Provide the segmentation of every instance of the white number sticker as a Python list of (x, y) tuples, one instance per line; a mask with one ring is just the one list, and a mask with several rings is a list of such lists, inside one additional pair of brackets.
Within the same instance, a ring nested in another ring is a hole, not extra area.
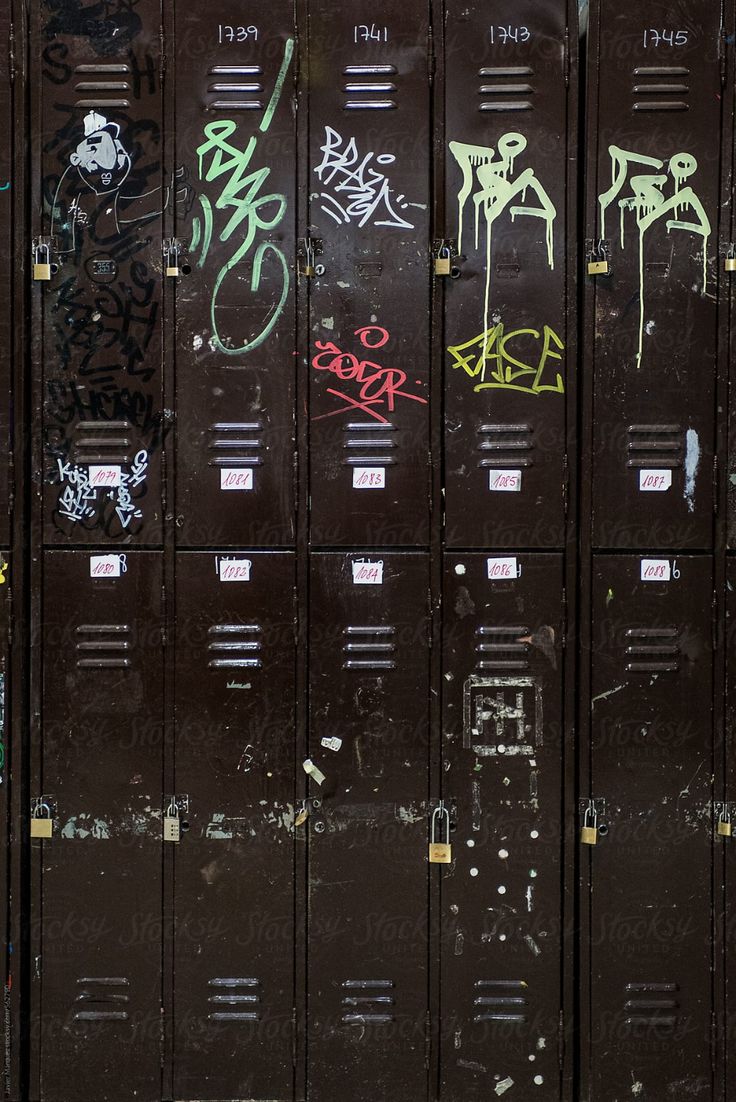
[(493, 492), (520, 492), (521, 488), (521, 470), (491, 470), (489, 473), (489, 489)]
[(221, 490), (235, 490), (246, 491), (253, 490), (254, 486), (253, 470), (250, 468), (223, 468), (220, 472), (220, 486)]
[(383, 580), (383, 561), (370, 561), (361, 559), (352, 562), (352, 575), (354, 584), (382, 584)]
[(672, 575), (672, 570), (670, 561), (665, 559), (641, 559), (641, 581), (659, 581), (670, 582)]
[(510, 579), (517, 578), (520, 574), (516, 557), (503, 557), (501, 558), (487, 558), (487, 575), (489, 580), (495, 580)]
[(121, 478), (122, 470), (120, 466), (114, 465), (89, 465), (89, 479), (91, 487), (119, 487), (121, 484)]
[(90, 576), (95, 578), (106, 577), (120, 577), (122, 573), (127, 572), (127, 559), (125, 554), (107, 554), (103, 555), (90, 555)]
[(672, 470), (664, 469), (666, 470), (640, 470), (639, 475), (639, 490), (643, 492), (661, 492), (669, 490), (672, 485)]
[(386, 485), (386, 472), (384, 467), (357, 467), (353, 469), (353, 478), (352, 482), (353, 488), (362, 489), (384, 489)]
[(222, 558), (218, 560), (218, 568), (219, 580), (222, 582), (235, 582), (242, 581), (246, 582), (250, 581), (251, 560), (240, 558), (226, 559)]

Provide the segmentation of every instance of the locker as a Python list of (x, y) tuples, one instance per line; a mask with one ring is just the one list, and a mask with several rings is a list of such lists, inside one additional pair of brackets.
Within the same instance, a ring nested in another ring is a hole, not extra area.
[(709, 548), (713, 539), (713, 466), (716, 371), (718, 255), (718, 199), (723, 60), (720, 33), (720, 7), (703, 0), (689, 5), (687, 13), (658, 0), (643, 5), (591, 4), (592, 57), (588, 143), (588, 226), (584, 266), (595, 256), (605, 256), (609, 274), (585, 277), (590, 308), (589, 351), (593, 381), (593, 542), (598, 548)]
[(523, 1098), (563, 1099), (559, 1059), (562, 1006), (561, 977), (563, 957), (562, 844), (564, 816), (561, 800), (563, 765), (564, 596), (561, 554), (504, 555), (475, 552), (446, 555), (444, 570), (442, 774), (444, 798), (453, 819), (453, 863), (441, 869), (441, 1099), (452, 1102), (487, 1098), (513, 1090)]
[(566, 400), (574, 379), (575, 354), (574, 299), (575, 177), (577, 16), (567, 0), (542, 5), (529, 0), (488, 5), (450, 0), (446, 3), (444, 200), (446, 232), (453, 258), (451, 279), (443, 280), (444, 306), (446, 539), (449, 546), (555, 547), (563, 544), (566, 502)]
[(590, 878), (591, 1017), (583, 1035), (583, 1066), (590, 1060), (590, 1097), (603, 1102), (616, 1102), (637, 1093), (644, 1097), (713, 1098), (711, 1013), (713, 979), (711, 969), (713, 802), (713, 656), (712, 565), (708, 558), (684, 555), (662, 559), (638, 555), (596, 557), (593, 572), (593, 605), (591, 731), (591, 792), (598, 815), (599, 843), (582, 847), (582, 876)]
[(309, 235), (301, 245), (309, 287), (310, 481), (312, 544), (345, 546), (420, 545), (428, 543), (429, 479), (429, 184), (430, 154), (428, 4), (418, 0), (408, 8), (384, 0), (370, 9), (371, 23), (359, 23), (366, 15), (324, 0), (309, 0)]
[(292, 1099), (294, 913), (293, 894), (294, 856), (293, 764), (294, 748), (294, 555), (241, 552), (225, 554), (182, 552), (177, 555), (176, 676), (176, 793), (186, 827), (175, 853), (174, 1090), (176, 1099)]
[(50, 264), (49, 279), (33, 282), (33, 293), (41, 307), (40, 330), (35, 334), (36, 400), (43, 413), (43, 499), (44, 539), (56, 544), (157, 542), (161, 537), (161, 453), (165, 426), (161, 399), (162, 219), (165, 207), (179, 200), (163, 165), (161, 21), (161, 0), (141, 0), (134, 6), (86, 7), (87, 17), (76, 16), (69, 5), (34, 5), (30, 49), (37, 61), (32, 80), (34, 147), (33, 261)]
[(426, 1098), (427, 976), (428, 734), (428, 556), (417, 553), (325, 553), (312, 555), (310, 593), (310, 665), (309, 814), (304, 827), (309, 837), (308, 1073), (311, 1099), (329, 1102), (348, 1093), (357, 1101), (393, 1096), (418, 1102)]
[(282, 0), (246, 14), (227, 0), (201, 7), (178, 3), (175, 16), (177, 169), (183, 201), (175, 206), (179, 277), (171, 280), (176, 292), (176, 351), (178, 448), (176, 477), (179, 544), (186, 546), (284, 545), (294, 539), (295, 243), (295, 33), (292, 4)]
[(50, 550), (44, 558), (43, 703), (40, 767), (32, 782), (32, 799), (46, 806), (43, 815), (52, 819), (52, 837), (30, 840), (35, 882), (40, 882), (39, 927), (32, 950), (36, 964), (32, 974), (34, 1061), (41, 1071), (34, 1096), (47, 1102), (68, 1102), (72, 1083), (75, 1100), (94, 1102), (156, 1102), (160, 1098), (161, 962), (162, 887), (161, 874), (162, 745), (161, 562), (155, 551), (91, 555), (84, 551)]
[[(9, 465), (12, 442), (10, 427), (11, 415), (11, 391), (13, 358), (11, 352), (14, 340), (14, 313), (17, 308), (14, 299), (14, 250), (22, 245), (15, 231), (14, 206), (14, 185), (13, 98), (9, 53), (3, 51), (0, 57), (0, 118), (6, 139), (0, 151), (0, 252), (2, 291), (0, 298), (0, 345), (5, 350), (0, 362), (0, 387), (3, 397), (0, 407), (0, 440), (2, 444), (2, 459), (0, 463), (0, 545), (7, 546), (10, 539), (10, 476)], [(7, 43), (10, 35), (11, 14), (7, 5), (0, 15), (0, 42)]]

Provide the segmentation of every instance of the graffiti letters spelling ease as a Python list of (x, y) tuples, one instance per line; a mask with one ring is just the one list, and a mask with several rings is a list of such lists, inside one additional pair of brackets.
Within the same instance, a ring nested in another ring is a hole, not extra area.
[[(464, 372), (474, 383), (473, 389), (476, 393), (486, 389), (500, 389), (521, 391), (536, 396), (546, 392), (564, 393), (563, 375), (555, 368), (563, 361), (564, 344), (554, 330), (545, 324), (542, 331), (529, 328), (520, 328), (505, 332), (504, 326), (500, 322), (478, 336), (462, 344), (448, 347), (448, 351), (452, 358), (451, 366)], [(528, 356), (529, 362), (525, 361), (521, 356)]]
[[(335, 376), (335, 383), (327, 388), (327, 392), (343, 403), (336, 410), (317, 416), (314, 420), (359, 410), (383, 424), (389, 423), (385, 414), (394, 413), (398, 399), (427, 404), (427, 399), (406, 389), (409, 384), (407, 373), (398, 367), (385, 367), (374, 359), (367, 359), (342, 350), (332, 341), (315, 341), (317, 351), (312, 360), (312, 367), (317, 371), (330, 373)], [(355, 330), (355, 334), (363, 348), (372, 352), (385, 346), (391, 337), (387, 329), (376, 325), (370, 325)]]
[[(272, 331), (282, 312), (289, 292), (290, 274), (286, 256), (278, 245), (266, 239), (256, 243), (259, 234), (275, 231), (283, 221), (287, 208), (286, 195), (265, 191), (271, 172), (269, 167), (251, 167), (259, 144), (258, 134), (251, 135), (242, 149), (238, 122), (224, 119), (208, 123), (204, 128), (204, 140), (197, 149), (200, 181), (207, 183), (222, 180), (222, 189), (213, 206), (207, 195), (200, 194), (201, 215), (193, 218), (190, 251), (199, 253), (197, 264), (200, 269), (206, 261), (215, 229), (215, 211), (228, 216), (217, 232), (220, 243), (236, 241), (236, 246), (230, 258), (219, 270), (213, 287), (210, 308), (212, 339), (215, 347), (225, 355), (242, 355), (260, 347)], [(218, 300), (224, 284), (237, 265), (249, 257), (252, 249), (251, 293), (258, 293), (262, 278), (273, 279), (273, 268), (280, 288), (259, 331), (240, 344), (225, 332), (218, 311)], [(269, 129), (281, 96), (293, 53), (294, 43), (290, 38), (285, 44), (284, 55), (271, 97), (258, 128), (259, 134), (265, 134)]]

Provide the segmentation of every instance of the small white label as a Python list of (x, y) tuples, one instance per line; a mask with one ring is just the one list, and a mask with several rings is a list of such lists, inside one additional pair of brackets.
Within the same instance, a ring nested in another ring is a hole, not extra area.
[(249, 491), (254, 489), (254, 473), (252, 468), (222, 468), (220, 471), (220, 486), (221, 490), (232, 490)]
[(509, 470), (491, 470), (489, 473), (489, 489), (493, 492), (521, 492), (521, 478), (522, 474), (521, 470)]
[(325, 781), (325, 776), (317, 766), (308, 758), (303, 761), (303, 768), (306, 774), (316, 781), (316, 783), (320, 785)]
[(362, 489), (384, 489), (386, 485), (386, 472), (384, 467), (355, 467), (353, 470), (353, 477), (352, 484), (353, 488)]
[(235, 558), (231, 559), (218, 559), (218, 568), (219, 580), (222, 582), (250, 581), (251, 560), (240, 558)]
[(335, 737), (326, 737), (321, 739), (321, 746), (334, 751), (339, 751), (342, 744), (342, 739)]
[(121, 467), (112, 465), (89, 465), (89, 479), (91, 487), (119, 487), (121, 484)]
[(518, 575), (517, 561), (515, 557), (505, 557), (501, 558), (487, 558), (487, 575), (489, 580), (512, 579), (516, 578)]
[(639, 475), (639, 490), (643, 492), (661, 492), (669, 490), (672, 485), (672, 471), (668, 469), (662, 470), (640, 470)]
[(383, 580), (383, 561), (370, 561), (362, 560), (352, 561), (352, 575), (354, 584), (382, 584)]
[(122, 554), (108, 554), (104, 555), (90, 555), (90, 576), (95, 578), (102, 577), (120, 577), (127, 569), (126, 555)]
[(641, 559), (641, 581), (660, 581), (669, 582), (671, 579), (671, 564), (669, 560), (665, 559)]

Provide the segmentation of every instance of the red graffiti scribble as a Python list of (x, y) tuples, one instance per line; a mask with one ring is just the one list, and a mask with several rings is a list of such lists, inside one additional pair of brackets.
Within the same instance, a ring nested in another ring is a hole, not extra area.
[[(399, 368), (385, 367), (368, 359), (360, 359), (351, 353), (342, 351), (332, 342), (315, 341), (316, 352), (311, 365), (315, 370), (332, 372), (341, 382), (357, 384), (358, 390), (357, 395), (350, 395), (329, 386), (326, 392), (340, 398), (346, 404), (329, 413), (319, 415), (315, 420), (337, 415), (357, 408), (382, 423), (389, 423), (378, 409), (384, 409), (391, 414), (395, 411), (396, 398), (403, 398), (427, 404), (427, 400), (421, 396), (409, 393), (402, 389), (407, 380), (407, 374)], [(390, 338), (388, 330), (379, 326), (372, 325), (358, 328), (354, 333), (364, 348), (373, 350), (383, 347)]]

